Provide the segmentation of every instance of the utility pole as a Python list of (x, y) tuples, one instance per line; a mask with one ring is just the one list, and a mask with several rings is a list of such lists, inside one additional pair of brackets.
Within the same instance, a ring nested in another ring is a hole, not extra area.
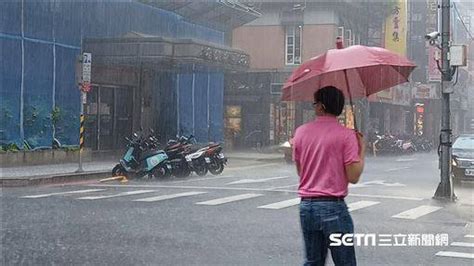
[(450, 13), (451, 5), (450, 0), (441, 0), (441, 61), (442, 78), (441, 81), (442, 103), (441, 125), (440, 144), (440, 174), (441, 180), (433, 198), (443, 200), (454, 201), (455, 199), (451, 179), (451, 168), (452, 152), (451, 148), (452, 144), (452, 134), (450, 118), (450, 93), (452, 93), (452, 89), (449, 83), (452, 79), (452, 75), (449, 58), (450, 42)]

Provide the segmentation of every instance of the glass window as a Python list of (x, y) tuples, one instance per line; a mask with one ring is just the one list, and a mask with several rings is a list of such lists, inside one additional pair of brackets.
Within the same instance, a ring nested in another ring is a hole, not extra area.
[(285, 48), (286, 56), (286, 64), (288, 65), (299, 64), (301, 63), (301, 44), (302, 26), (288, 26), (286, 29), (286, 44), (285, 42), (286, 50)]
[(459, 137), (454, 143), (453, 148), (458, 149), (474, 149), (474, 137)]

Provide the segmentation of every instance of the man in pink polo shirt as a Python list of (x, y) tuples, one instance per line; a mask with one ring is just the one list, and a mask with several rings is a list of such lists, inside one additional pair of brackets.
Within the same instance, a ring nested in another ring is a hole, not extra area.
[(354, 232), (352, 219), (343, 198), (348, 195), (348, 183), (357, 183), (364, 168), (365, 147), (362, 135), (341, 125), (337, 119), (344, 107), (344, 95), (339, 89), (329, 86), (318, 90), (314, 95), (314, 105), (317, 118), (313, 121), (305, 124), (297, 128), (293, 142), (293, 158), (295, 162), (300, 180), (298, 193), (301, 198), (300, 209), (300, 218), (305, 247), (305, 265), (324, 265), (328, 248), (331, 250), (331, 255), (335, 265), (356, 265), (354, 246), (330, 246), (329, 236), (334, 233), (350, 234)]

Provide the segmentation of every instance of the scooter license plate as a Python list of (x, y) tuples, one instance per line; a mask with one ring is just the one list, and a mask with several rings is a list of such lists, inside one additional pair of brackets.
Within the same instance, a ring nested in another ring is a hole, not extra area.
[(205, 162), (207, 163), (211, 163), (211, 162), (210, 158), (206, 157), (205, 158)]
[(167, 168), (171, 170), (172, 168), (172, 166), (168, 164), (169, 165), (166, 165)]
[(225, 157), (223, 153), (219, 153), (218, 156), (218, 158), (222, 159), (226, 158)]
[(474, 169), (465, 169), (465, 175), (468, 176), (474, 176)]

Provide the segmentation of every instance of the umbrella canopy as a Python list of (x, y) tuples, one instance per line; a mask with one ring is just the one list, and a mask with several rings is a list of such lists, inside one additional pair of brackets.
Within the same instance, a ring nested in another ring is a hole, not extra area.
[(349, 99), (366, 97), (370, 95), (399, 84), (407, 82), (410, 74), (416, 66), (406, 58), (383, 48), (356, 45), (341, 49), (332, 49), (321, 55), (315, 57), (304, 63), (294, 71), (284, 86), (282, 94), (282, 100), (312, 101), (314, 92), (326, 86), (334, 86), (342, 90)]

